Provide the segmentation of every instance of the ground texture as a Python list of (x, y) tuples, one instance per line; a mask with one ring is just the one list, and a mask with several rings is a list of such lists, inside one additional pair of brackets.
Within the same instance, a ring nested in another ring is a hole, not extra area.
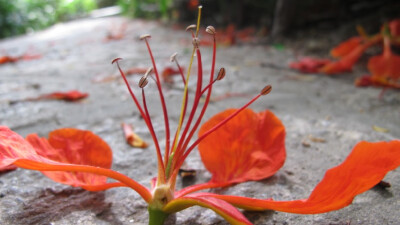
[[(179, 53), (180, 64), (187, 66), (191, 49), (191, 37), (181, 29), (175, 29), (156, 22), (134, 21), (115, 17), (113, 18), (90, 19), (57, 25), (45, 31), (28, 36), (0, 41), (0, 49), (5, 53), (19, 55), (27, 51), (43, 55), (40, 59), (20, 62), (0, 66), (0, 124), (8, 126), (22, 135), (33, 133), (45, 136), (52, 130), (63, 127), (72, 127), (91, 130), (108, 142), (114, 152), (113, 168), (146, 185), (156, 174), (156, 161), (154, 148), (152, 144), (146, 149), (135, 149), (125, 143), (120, 125), (124, 122), (135, 124), (135, 131), (147, 141), (151, 139), (121, 79), (99, 83), (93, 81), (100, 77), (117, 74), (116, 66), (109, 64), (115, 57), (122, 57), (121, 66), (126, 69), (133, 67), (149, 67), (151, 63), (144, 43), (139, 40), (139, 34), (152, 33), (151, 45), (160, 70), (167, 66), (174, 66), (169, 61), (169, 56), (175, 52)], [(218, 97), (232, 92), (240, 95), (211, 103), (205, 119), (224, 109), (240, 107), (268, 83), (274, 87), (271, 94), (262, 98), (250, 107), (256, 111), (270, 109), (280, 118), (286, 127), (287, 160), (283, 168), (272, 177), (258, 182), (249, 182), (218, 190), (222, 193), (283, 200), (306, 198), (328, 169), (342, 162), (356, 143), (362, 140), (374, 141), (398, 139), (400, 135), (400, 92), (389, 90), (381, 99), (377, 98), (381, 89), (369, 88), (361, 89), (353, 87), (355, 77), (365, 74), (365, 63), (361, 62), (352, 73), (331, 77), (320, 75), (304, 75), (288, 69), (288, 63), (295, 60), (298, 55), (321, 45), (325, 51), (336, 43), (328, 41), (335, 38), (311, 39), (307, 37), (287, 44), (285, 48), (250, 43), (218, 48), (217, 67), (226, 67), (227, 77), (215, 85), (213, 96)], [(123, 187), (95, 193), (55, 183), (38, 172), (19, 169), (0, 174), (0, 224), (146, 224), (148, 216), (145, 202), (134, 192)], [(342, 210), (318, 215), (298, 215), (272, 211), (244, 213), (254, 224), (397, 224), (399, 219), (400, 171), (388, 173), (385, 179), (393, 187), (385, 189), (376, 187), (356, 197), (352, 205)], [(176, 224), (227, 224), (211, 210), (193, 207), (176, 214)], [(14, 101), (56, 91), (67, 91), (74, 89), (91, 94), (82, 102), (72, 103), (57, 101), (23, 102), (10, 104)], [(177, 78), (175, 84), (166, 86), (166, 96), (172, 125), (177, 123), (182, 93), (182, 87)], [(163, 137), (163, 121), (154, 84), (146, 89), (156, 132)], [(203, 167), (197, 152), (193, 152), (188, 161), (191, 167), (197, 170), (197, 177), (188, 184), (206, 182), (211, 176)], [(107, 32), (127, 24), (126, 36), (120, 40), (106, 41)], [(211, 48), (205, 46), (202, 50), (206, 74), (210, 71)], [(134, 75), (128, 78), (134, 85), (141, 77)], [(385, 128), (384, 132), (379, 132), (374, 126)], [(336, 37), (341, 40), (349, 37)], [(194, 82), (189, 85), (194, 89)]]

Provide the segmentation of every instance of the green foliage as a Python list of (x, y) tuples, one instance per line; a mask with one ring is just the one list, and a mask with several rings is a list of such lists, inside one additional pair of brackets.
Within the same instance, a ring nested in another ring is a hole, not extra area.
[(38, 30), (49, 26), (57, 22), (68, 20), (85, 15), (91, 10), (96, 8), (96, 4), (95, 0), (0, 0), (0, 38), (21, 34), (25, 33), (29, 31)]
[(124, 14), (133, 17), (145, 18), (149, 18), (151, 19), (163, 17), (164, 18), (168, 18), (168, 11), (172, 1), (170, 0), (119, 0), (118, 3), (121, 7)]

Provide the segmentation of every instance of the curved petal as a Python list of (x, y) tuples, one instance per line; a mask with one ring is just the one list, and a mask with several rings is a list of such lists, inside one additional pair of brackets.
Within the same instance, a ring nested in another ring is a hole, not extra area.
[(363, 38), (358, 36), (354, 36), (356, 37), (352, 37), (345, 41), (341, 43), (337, 46), (331, 50), (330, 54), (334, 57), (337, 58), (341, 58), (348, 54), (354, 49), (358, 47), (358, 46), (362, 44)]
[[(35, 134), (31, 134), (26, 137), (26, 139), (34, 148), (38, 154), (48, 159), (63, 163), (93, 166), (110, 169), (112, 162), (112, 152), (108, 144), (99, 137), (91, 132), (70, 128), (64, 128), (62, 129), (55, 130), (49, 133), (49, 139), (39, 137)], [(88, 173), (54, 172), (42, 172), (54, 181), (74, 186), (102, 185), (106, 183), (107, 177)]]
[[(52, 147), (46, 139), (35, 138), (35, 136), (29, 136), (38, 142), (34, 144), (37, 150), (39, 148), (39, 153), (36, 152), (34, 147), (27, 141), (19, 135), (8, 128), (4, 126), (0, 126), (0, 167), (4, 166), (15, 165), (22, 168), (43, 171), (64, 171), (73, 172), (76, 174), (80, 174), (80, 172), (87, 174), (92, 174), (101, 175), (97, 177), (108, 177), (119, 181), (122, 183), (102, 183), (94, 185), (90, 183), (84, 183), (82, 182), (77, 185), (89, 190), (97, 191), (119, 186), (127, 186), (135, 190), (142, 196), (145, 201), (149, 202), (151, 199), (151, 194), (149, 190), (135, 181), (128, 177), (115, 171), (109, 169), (96, 166), (86, 165), (81, 165), (68, 163), (58, 162), (51, 159), (47, 158), (46, 154), (51, 155), (55, 151), (59, 151), (53, 149), (47, 153), (48, 148)], [(102, 162), (97, 162), (98, 164), (102, 164)], [(53, 143), (57, 143), (56, 139)], [(56, 158), (59, 156), (51, 156)], [(74, 155), (79, 158), (79, 155)], [(80, 160), (76, 159), (75, 162)]]
[[(284, 141), (285, 135), (285, 130), (283, 125), (279, 119), (271, 112), (267, 111), (256, 113), (249, 109), (245, 109), (226, 124), (218, 129), (203, 140), (198, 146), (202, 160), (206, 168), (211, 172), (212, 176), (211, 182), (222, 183), (234, 183), (243, 182), (249, 180), (260, 180), (271, 176), (279, 169), (283, 166), (286, 156)], [(216, 115), (201, 126), (199, 133), (199, 137), (236, 110), (230, 109)]]
[(208, 196), (203, 196), (198, 195), (194, 196), (187, 196), (175, 199), (169, 202), (162, 210), (163, 212), (170, 213), (174, 213), (185, 209), (189, 207), (197, 205), (203, 207), (208, 208), (212, 210), (221, 216), (227, 221), (231, 224), (237, 225), (244, 224), (252, 224), (241, 212), (230, 204), (225, 201), (215, 198)]
[(209, 196), (221, 199), (241, 208), (251, 210), (273, 210), (303, 214), (317, 214), (340, 209), (350, 204), (355, 196), (369, 190), (383, 179), (386, 173), (397, 168), (400, 164), (400, 141), (397, 140), (389, 142), (370, 143), (365, 141), (357, 144), (351, 153), (343, 163), (336, 167), (329, 169), (320, 183), (315, 188), (308, 199), (289, 201), (275, 201), (271, 199), (264, 200), (242, 197), (201, 193), (202, 196)]

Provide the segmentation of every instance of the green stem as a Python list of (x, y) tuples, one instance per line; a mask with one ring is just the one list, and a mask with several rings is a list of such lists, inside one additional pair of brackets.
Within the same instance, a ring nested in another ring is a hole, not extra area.
[(166, 218), (170, 215), (158, 209), (154, 209), (150, 207), (148, 208), (149, 216), (149, 225), (163, 225)]

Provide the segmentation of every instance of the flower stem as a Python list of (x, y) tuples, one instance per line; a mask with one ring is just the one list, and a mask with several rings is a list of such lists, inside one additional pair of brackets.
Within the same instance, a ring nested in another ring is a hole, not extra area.
[(149, 216), (149, 225), (163, 225), (165, 220), (168, 216), (170, 214), (168, 214), (164, 212), (159, 209), (154, 209), (150, 207), (148, 208)]

